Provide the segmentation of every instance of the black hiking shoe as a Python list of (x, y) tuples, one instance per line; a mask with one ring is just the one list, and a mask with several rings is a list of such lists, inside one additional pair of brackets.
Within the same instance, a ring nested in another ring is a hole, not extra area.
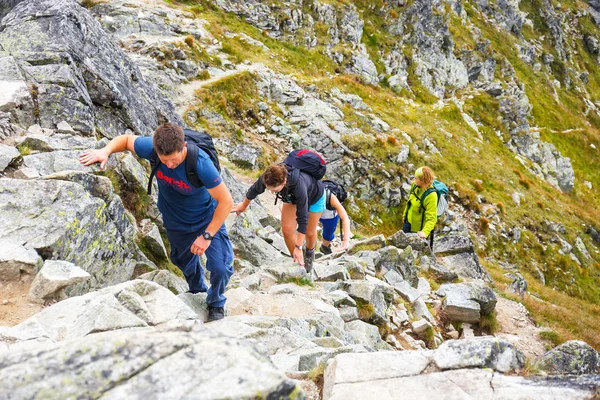
[(324, 253), (322, 254), (327, 255), (332, 254), (332, 249), (330, 244), (330, 246), (326, 246), (323, 244), (321, 244), (320, 249), (321, 253)]
[(315, 257), (315, 253), (314, 249), (307, 249), (305, 250), (304, 259), (304, 266), (307, 273), (310, 274), (312, 270), (313, 266), (313, 262)]
[(208, 310), (209, 315), (207, 323), (208, 322), (219, 320), (223, 319), (225, 316), (225, 312), (223, 307), (210, 307), (209, 305)]

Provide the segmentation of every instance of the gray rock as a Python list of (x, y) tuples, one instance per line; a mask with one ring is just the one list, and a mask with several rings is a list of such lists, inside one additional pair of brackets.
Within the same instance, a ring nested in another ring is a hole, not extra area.
[(180, 293), (177, 297), (183, 301), (195, 314), (198, 319), (204, 322), (208, 320), (208, 305), (206, 301), (207, 293), (198, 293), (194, 294), (187, 292), (183, 292), (185, 293)]
[(371, 312), (365, 311), (365, 321), (379, 324), (387, 322), (386, 311), (387, 307), (382, 286), (366, 281), (350, 280), (343, 283), (343, 289), (357, 302), (359, 310), (361, 307)]
[(433, 248), (433, 252), (438, 256), (442, 256), (462, 253), (473, 252), (474, 250), (474, 246), (472, 241), (470, 237), (466, 235), (448, 235), (444, 236), (436, 236), (434, 242)]
[(257, 163), (258, 158), (262, 155), (263, 151), (262, 148), (246, 145), (239, 145), (234, 148), (232, 152), (228, 154), (228, 158), (234, 163), (241, 167), (245, 168), (256, 169), (259, 167)]
[(60, 180), (74, 182), (80, 185), (89, 193), (93, 196), (99, 198), (105, 202), (110, 203), (113, 199), (114, 190), (110, 179), (106, 177), (84, 172), (72, 171), (62, 171), (44, 177), (45, 179), (52, 180)]
[(408, 281), (404, 280), (400, 274), (394, 270), (390, 270), (384, 276), (384, 280), (394, 287), (395, 290), (401, 295), (403, 299), (411, 303), (419, 298), (420, 294), (416, 288), (412, 287)]
[(96, 332), (163, 324), (169, 321), (177, 319), (195, 319), (196, 315), (188, 306), (166, 289), (156, 283), (139, 280), (134, 280), (84, 295), (69, 298), (44, 309), (39, 313), (4, 332), (0, 339), (9, 341), (9, 343), (45, 338), (55, 342), (81, 337)]
[(584, 43), (585, 41), (586, 48), (590, 54), (592, 54), (596, 55), (600, 53), (600, 43), (596, 37), (590, 35), (586, 35), (584, 38)]
[(353, 52), (351, 59), (346, 66), (346, 70), (351, 73), (358, 75), (363, 78), (364, 82), (373, 85), (378, 85), (378, 73), (375, 65), (369, 56), (363, 44), (361, 44), (358, 51)]
[(256, 227), (256, 231), (262, 228), (258, 221), (253, 209), (248, 208), (245, 213), (237, 217), (232, 227), (228, 230), (235, 250), (239, 257), (243, 258), (257, 266), (271, 262), (277, 258), (281, 257), (280, 252), (264, 240), (256, 235), (254, 227)]
[(382, 340), (377, 327), (360, 320), (355, 320), (345, 324), (345, 330), (353, 343), (362, 345), (369, 349), (376, 350), (376, 349), (387, 350), (392, 350), (391, 346)]
[[(423, 372), (431, 362), (430, 356), (427, 352), (408, 351), (403, 352), (383, 352), (348, 354), (341, 354), (335, 357), (332, 363), (330, 363), (326, 369), (324, 376), (323, 399), (329, 398), (333, 395), (336, 386), (352, 383), (366, 383), (378, 380), (394, 379), (399, 377), (417, 375)], [(360, 397), (349, 397), (352, 398), (362, 398)]]
[[(223, 337), (195, 325), (187, 323), (163, 330), (144, 330), (100, 333), (76, 340), (51, 346), (31, 346), (4, 357), (0, 371), (0, 390), (4, 393), (11, 393), (17, 398), (30, 398), (51, 392), (59, 397), (78, 396), (87, 396), (91, 393), (97, 393), (108, 399), (119, 399), (140, 396), (166, 399), (187, 397), (213, 399), (225, 397), (231, 398), (284, 397), (300, 390), (295, 383), (289, 380), (252, 347), (235, 339)], [(56, 360), (72, 360), (67, 363), (56, 363)]]
[(435, 352), (433, 358), (437, 366), (442, 370), (466, 368), (491, 368), (497, 371), (505, 373), (523, 368), (525, 360), (525, 356), (510, 343), (498, 338), (487, 336), (483, 336), (470, 339), (456, 340), (450, 340), (443, 343)]
[(155, 270), (141, 275), (137, 277), (137, 279), (148, 280), (157, 283), (162, 286), (170, 290), (173, 294), (178, 295), (186, 292), (190, 289), (185, 279), (167, 270)]
[(35, 250), (45, 259), (58, 259), (73, 263), (92, 275), (92, 279), (69, 288), (66, 294), (73, 295), (86, 292), (91, 289), (103, 287), (130, 279), (138, 262), (146, 262), (134, 241), (135, 229), (124, 215), (124, 208), (116, 196), (114, 201), (108, 204), (96, 197), (92, 197), (80, 184), (59, 180), (38, 180), (34, 181), (10, 179), (0, 179), (0, 208), (5, 216), (0, 222), (0, 238)]
[(423, 318), (428, 321), (432, 325), (436, 326), (436, 321), (435, 319), (429, 310), (425, 302), (422, 298), (419, 298), (411, 304), (414, 317)]
[(308, 278), (305, 268), (301, 266), (288, 257), (274, 257), (270, 262), (262, 267), (266, 272), (271, 274), (277, 278), (279, 282), (284, 282), (289, 280), (302, 279)]
[(69, 262), (57, 260), (46, 260), (42, 267), (33, 280), (29, 293), (29, 300), (33, 302), (42, 304), (47, 301), (55, 299), (63, 300), (66, 296), (63, 289), (74, 284), (90, 279), (90, 275), (82, 269)]
[(359, 319), (358, 309), (355, 307), (343, 307), (339, 308), (340, 317), (342, 318), (344, 322), (349, 322), (354, 321)]
[(405, 164), (408, 160), (409, 155), (410, 153), (410, 149), (408, 145), (402, 143), (401, 148), (401, 149), (396, 159), (396, 162), (400, 164)]
[(516, 275), (511, 283), (507, 288), (508, 291), (514, 293), (518, 295), (522, 298), (524, 297), (527, 291), (528, 285), (527, 281), (521, 276), (520, 275)]
[(434, 262), (430, 265), (428, 270), (434, 275), (437, 281), (444, 282), (450, 282), (458, 278), (458, 274), (455, 272), (448, 269), (442, 265)]
[(593, 260), (581, 238), (578, 236), (575, 240), (574, 244), (574, 248), (577, 256), (587, 265), (592, 264)]
[(54, 151), (52, 152), (41, 153), (29, 155), (23, 157), (23, 166), (34, 169), (40, 176), (44, 176), (66, 171), (92, 172), (96, 167), (87, 167), (80, 164), (79, 157), (80, 151)]
[(18, 144), (25, 146), (32, 150), (36, 150), (42, 152), (46, 152), (64, 150), (64, 151), (75, 150), (85, 150), (97, 148), (97, 141), (93, 138), (82, 137), (71, 134), (55, 133), (49, 136), (42, 134), (30, 134), (24, 137), (18, 138), (14, 141)]
[(431, 249), (430, 249), (427, 241), (418, 237), (417, 233), (406, 233), (401, 230), (391, 236), (387, 238), (387, 243), (400, 249), (405, 249), (408, 245), (415, 251), (420, 252), (426, 255), (431, 255)]
[[(31, 84), (36, 85), (37, 89), (23, 108), (13, 108), (21, 124), (31, 124), (32, 115), (37, 113), (43, 127), (53, 128), (62, 121), (68, 122), (75, 130), (90, 134), (96, 130), (108, 137), (114, 137), (129, 128), (136, 133), (149, 135), (163, 118), (176, 123), (182, 123), (171, 102), (165, 99), (142, 75), (140, 71), (109, 38), (88, 11), (72, 0), (45, 0), (41, 1), (24, 1), (12, 10), (1, 22), (0, 45), (14, 57), (15, 62), (21, 66)], [(85, 65), (73, 60), (86, 60)]]
[(416, 287), (418, 283), (417, 273), (418, 269), (415, 263), (415, 255), (410, 246), (406, 247), (403, 252), (393, 246), (389, 246), (379, 251), (380, 257), (376, 264), (376, 269), (385, 274), (390, 270), (394, 270), (401, 274), (402, 278), (407, 281), (412, 287)]
[(411, 328), (414, 333), (418, 335), (422, 334), (423, 333), (428, 329), (432, 327), (432, 326), (428, 321), (424, 319), (420, 319), (411, 323)]
[[(588, 399), (592, 398), (600, 385), (600, 379), (594, 376), (576, 377), (531, 377), (509, 376), (496, 373), (488, 369), (475, 369), (470, 368), (387, 379), (373, 379), (368, 381), (344, 383), (335, 385), (332, 390), (324, 393), (324, 400), (337, 400), (353, 398), (371, 398), (392, 400), (399, 387), (406, 393), (411, 393), (411, 399), (418, 400), (425, 400), (433, 398), (457, 399), (462, 398), (484, 399), (499, 398), (518, 398), (524, 400), (536, 400), (542, 398)], [(398, 352), (403, 355), (408, 352)]]
[(459, 277), (474, 279), (492, 280), (486, 270), (482, 267), (476, 254), (474, 253), (461, 253), (459, 254), (451, 255), (439, 258), (439, 261), (451, 270), (457, 273)]
[(36, 274), (43, 265), (43, 260), (35, 250), (26, 248), (20, 244), (12, 242), (8, 239), (2, 239), (0, 242), (0, 281), (19, 281), (22, 272), (32, 276)]
[(156, 260), (168, 260), (169, 258), (159, 230), (157, 226), (149, 219), (145, 219), (140, 222), (140, 226), (141, 240), (145, 247), (148, 251), (150, 257)]
[(329, 281), (346, 280), (350, 279), (346, 266), (344, 261), (340, 262), (339, 263), (339, 259), (330, 261), (324, 263), (316, 261), (314, 264), (314, 270), (316, 274), (318, 280), (323, 281)]
[(19, 151), (15, 147), (2, 144), (0, 144), (0, 172), (5, 170), (10, 164), (20, 156)]
[(482, 315), (488, 315), (494, 310), (497, 300), (496, 296), (492, 289), (478, 282), (470, 282), (472, 283), (444, 284), (437, 291), (438, 295), (444, 297), (443, 304), (443, 308), (450, 320), (477, 323)]
[(540, 361), (540, 367), (549, 373), (554, 375), (571, 374), (577, 375), (588, 374), (597, 374), (599, 369), (600, 357), (599, 353), (586, 343), (578, 340), (572, 340), (564, 343), (545, 353)]

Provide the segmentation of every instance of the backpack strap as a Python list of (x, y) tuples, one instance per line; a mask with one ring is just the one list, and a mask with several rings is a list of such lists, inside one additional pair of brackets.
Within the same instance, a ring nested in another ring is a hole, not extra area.
[[(419, 199), (421, 203), (422, 216), (421, 221), (421, 231), (422, 231), (424, 224), (424, 218), (425, 210), (424, 201), (427, 196), (431, 193), (436, 192), (437, 194), (437, 190), (433, 187), (429, 187), (423, 194)], [(438, 193), (438, 197), (439, 199), (439, 195)]]
[[(414, 193), (416, 186), (413, 182), (408, 198), (410, 200), (410, 198), (411, 194), (414, 194), (416, 198), (420, 200), (418, 196)], [(407, 220), (408, 215), (411, 205), (410, 201), (409, 200), (404, 217), (404, 221), (403, 222)]]
[(187, 143), (187, 153), (185, 163), (186, 171), (186, 175), (188, 179), (193, 186), (197, 188), (203, 187), (204, 185), (200, 180), (198, 176), (197, 166), (198, 154), (198, 146), (192, 143)]
[(149, 159), (151, 167), (151, 172), (149, 178), (147, 189), (147, 195), (151, 195), (152, 184), (154, 176), (155, 176), (158, 169), (162, 163), (159, 158), (157, 152), (153, 149)]

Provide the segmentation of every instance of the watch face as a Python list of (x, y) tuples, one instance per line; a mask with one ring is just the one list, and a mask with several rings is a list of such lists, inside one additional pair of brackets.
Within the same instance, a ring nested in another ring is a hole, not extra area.
[(207, 240), (211, 240), (212, 238), (211, 234), (207, 232), (205, 232), (204, 234), (203, 232), (203, 237)]

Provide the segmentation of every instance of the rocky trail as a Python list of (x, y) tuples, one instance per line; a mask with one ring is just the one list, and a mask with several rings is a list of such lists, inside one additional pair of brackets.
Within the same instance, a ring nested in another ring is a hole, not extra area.
[[(486, 236), (473, 230), (481, 222), (454, 201), (439, 227), (432, 249), (415, 234), (395, 233), (352, 238), (347, 252), (318, 256), (310, 274), (289, 257), (281, 232), (280, 209), (271, 193), (265, 193), (240, 216), (231, 214), (225, 223), (235, 251), (235, 272), (227, 288), (226, 319), (207, 323), (206, 294), (189, 294), (186, 281), (170, 266), (156, 194), (145, 196), (149, 165), (127, 153), (111, 155), (106, 171), (79, 164), (79, 154), (127, 131), (149, 136), (163, 118), (182, 125), (237, 128), (230, 115), (221, 114), (196, 100), (195, 91), (249, 71), (257, 90), (251, 111), (242, 114), (243, 134), (214, 137), (219, 153), (231, 168), (223, 168), (222, 176), (236, 203), (242, 201), (252, 179), (270, 158), (281, 158), (289, 148), (301, 146), (327, 154), (328, 176), (354, 189), (348, 210), (372, 200), (390, 208), (399, 207), (411, 186), (407, 175), (386, 171), (390, 163), (409, 171), (410, 156), (429, 157), (440, 150), (430, 141), (420, 149), (406, 132), (397, 132), (359, 96), (333, 87), (325, 91), (255, 62), (233, 64), (206, 21), (189, 11), (152, 0), (105, 1), (83, 9), (76, 0), (17, 0), (0, 10), (0, 84), (8, 89), (0, 94), (0, 291), (0, 400), (74, 397), (108, 399), (139, 398), (328, 399), (598, 399), (600, 384), (600, 353), (582, 340), (570, 340), (554, 348), (539, 337), (541, 331), (524, 306), (494, 291), (491, 276), (480, 261), (477, 251)], [(271, 6), (259, 1), (235, 2), (218, 0), (214, 6), (244, 18), (276, 39), (302, 32), (307, 46), (317, 41), (315, 28), (325, 29), (333, 44), (323, 52), (334, 61), (351, 57), (340, 69), (362, 77), (361, 84), (378, 85), (377, 69), (362, 42), (364, 24), (354, 4), (337, 9), (332, 4), (317, 2), (310, 7), (319, 24), (292, 6), (283, 22), (273, 20)], [(494, 67), (474, 59), (460, 60), (417, 32), (445, 30), (427, 11), (420, 21), (409, 4), (405, 13), (419, 28), (411, 39), (416, 51), (431, 48), (418, 65), (428, 91), (444, 96), (446, 84), (461, 88), (469, 84), (497, 95), (499, 83), (494, 81)], [(566, 190), (574, 184), (570, 160), (533, 134), (512, 137), (511, 150), (536, 161), (541, 179)], [(374, 148), (351, 150), (347, 138), (362, 138), (366, 131), (406, 139), (386, 165), (373, 161)], [(529, 106), (520, 83), (511, 82), (502, 109), (515, 112), (514, 125), (528, 123), (521, 112)], [(396, 49), (385, 58), (389, 87), (406, 87), (406, 59)], [(592, 258), (580, 238), (574, 245), (560, 242), (565, 253), (584, 261)], [(370, 208), (365, 224), (380, 228), (385, 222)], [(258, 48), (266, 45), (240, 34), (242, 42)], [(472, 83), (463, 61), (480, 72)], [(514, 286), (528, 292), (522, 277), (515, 275)], [(544, 155), (528, 153), (528, 143)], [(222, 40), (238, 33), (224, 30)], [(349, 111), (360, 123), (348, 121)], [(516, 242), (521, 230), (510, 233)], [(433, 70), (438, 78), (425, 80)], [(468, 121), (462, 110), (455, 115)], [(207, 70), (210, 78), (198, 79)]]

